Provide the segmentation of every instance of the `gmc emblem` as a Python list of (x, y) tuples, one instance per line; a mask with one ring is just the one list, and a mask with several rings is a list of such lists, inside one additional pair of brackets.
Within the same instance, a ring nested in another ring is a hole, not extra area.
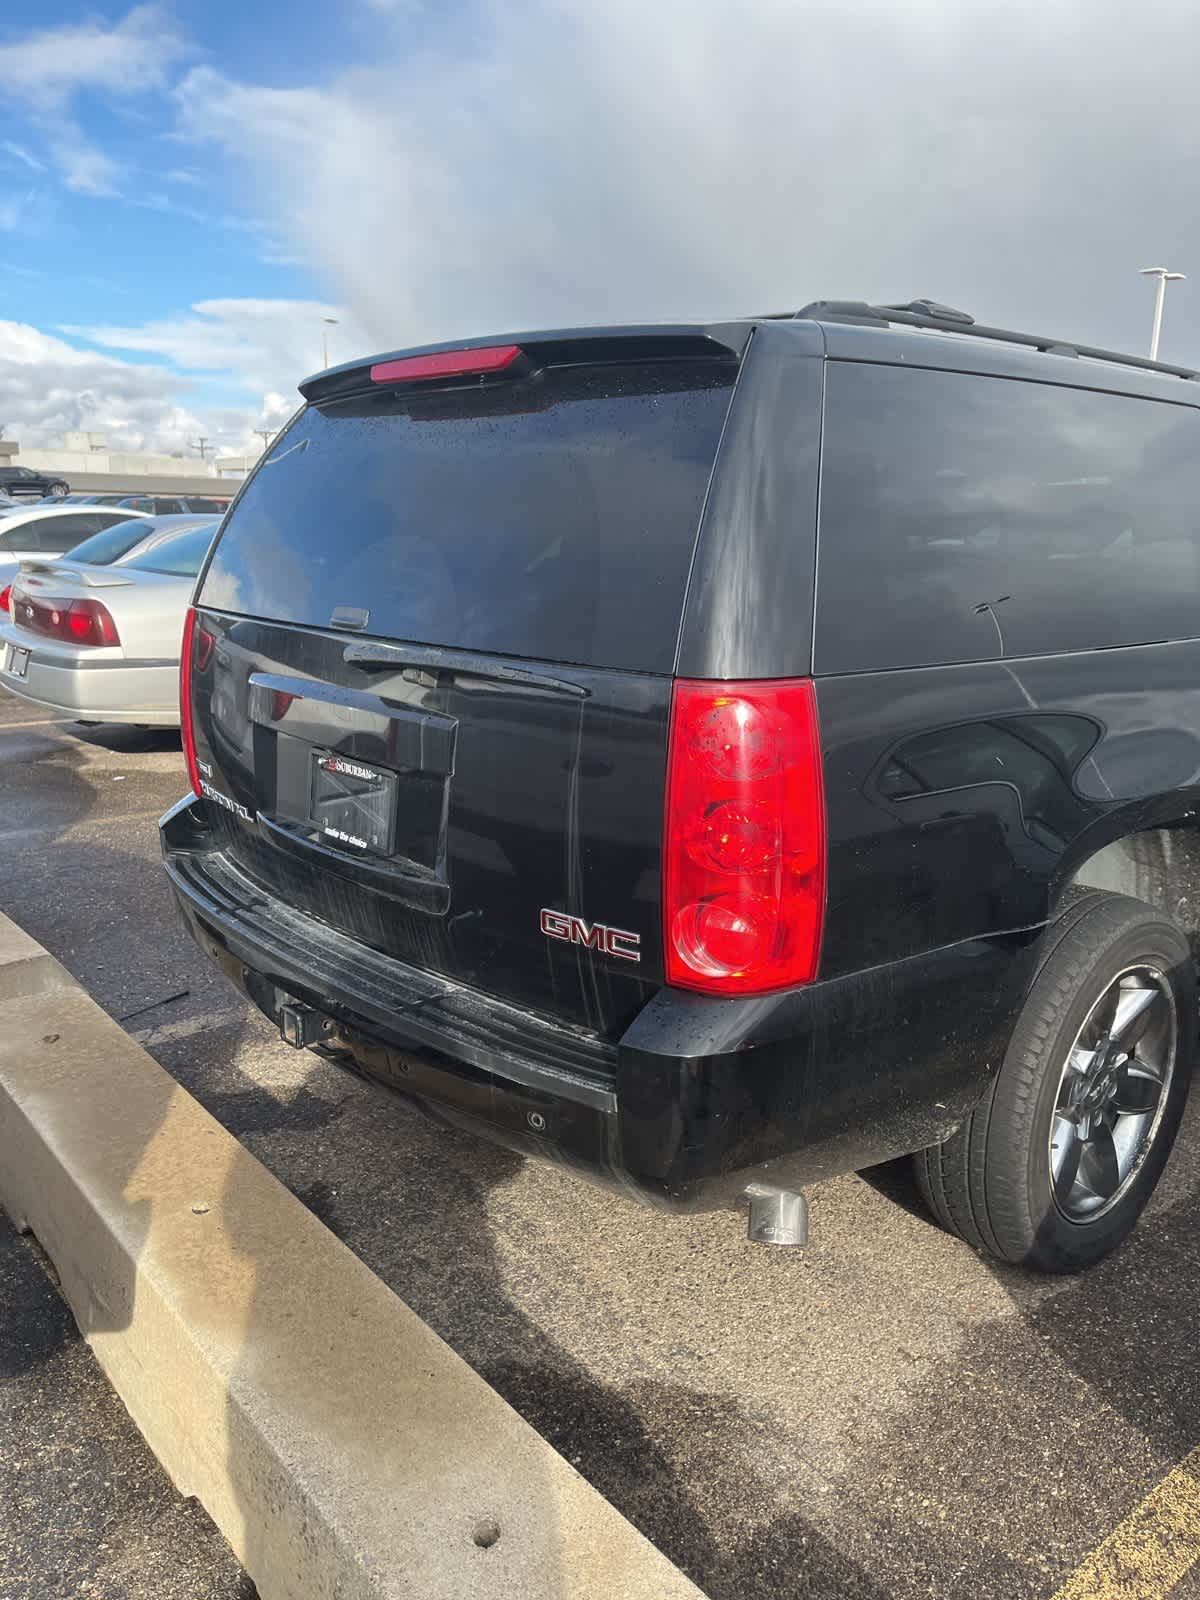
[(640, 962), (640, 935), (598, 923), (590, 925), (579, 917), (544, 907), (540, 913), (540, 930), (549, 938), (595, 950), (608, 955), (634, 962)]

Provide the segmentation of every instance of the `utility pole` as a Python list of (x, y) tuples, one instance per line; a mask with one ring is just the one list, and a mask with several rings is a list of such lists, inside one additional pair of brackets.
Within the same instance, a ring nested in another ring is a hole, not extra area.
[(1158, 356), (1166, 288), (1168, 281), (1184, 281), (1186, 274), (1170, 271), (1162, 266), (1140, 269), (1141, 275), (1157, 278), (1157, 285), (1150, 351), (1151, 360), (1157, 360)]
[(273, 436), (273, 430), (269, 429), (256, 429), (251, 430), (263, 439), (263, 454), (269, 448), (270, 442)]
[(200, 455), (202, 461), (206, 461), (207, 448), (209, 441), (207, 437), (203, 437), (191, 443), (191, 447), (197, 449)]

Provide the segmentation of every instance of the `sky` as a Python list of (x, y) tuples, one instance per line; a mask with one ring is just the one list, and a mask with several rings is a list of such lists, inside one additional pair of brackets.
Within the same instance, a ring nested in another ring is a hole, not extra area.
[(991, 323), (1144, 353), (1154, 292), (1138, 269), (1159, 264), (1192, 275), (1169, 291), (1161, 357), (1200, 367), (1200, 7), (1180, 0), (920, 0), (345, 0), (256, 7), (224, 0), (116, 6), (6, 0), (0, 30), (0, 425), (26, 445), (54, 444), (66, 428), (104, 433), (113, 447), (189, 453), (200, 436), (222, 451), (244, 451), (294, 410), (298, 381), (321, 364), (324, 329), (334, 362), (429, 341), (595, 321), (706, 318), (797, 307), (816, 297), (943, 300)]

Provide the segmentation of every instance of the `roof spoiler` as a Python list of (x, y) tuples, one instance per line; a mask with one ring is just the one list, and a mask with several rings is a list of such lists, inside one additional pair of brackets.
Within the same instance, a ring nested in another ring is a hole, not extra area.
[[(439, 379), (443, 382), (469, 378), (473, 383), (503, 381), (506, 376), (524, 376), (551, 365), (676, 360), (739, 362), (750, 334), (749, 326), (732, 324), (711, 327), (695, 325), (654, 325), (623, 328), (571, 330), (499, 336), (416, 347), (374, 356), (323, 371), (304, 379), (298, 387), (306, 401), (323, 401), (369, 390), (381, 383), (417, 389)], [(464, 358), (461, 369), (447, 369), (443, 363), (423, 363), (431, 369), (422, 377), (392, 380), (386, 374), (386, 368), (402, 367), (422, 357), (452, 357), (458, 353)], [(514, 348), (522, 359), (482, 364), (472, 356)], [(381, 377), (372, 377), (377, 369), (385, 369)]]

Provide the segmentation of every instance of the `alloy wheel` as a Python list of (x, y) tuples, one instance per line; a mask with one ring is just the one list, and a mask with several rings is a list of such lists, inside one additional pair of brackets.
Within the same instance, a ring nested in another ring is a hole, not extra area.
[(1112, 1207), (1125, 1193), (1153, 1144), (1165, 1108), (1176, 1055), (1177, 1025), (1173, 996), (1166, 975), (1150, 964), (1128, 968), (1113, 979), (1092, 1008), (1069, 1051), (1061, 1073), (1049, 1138), (1051, 1186), (1056, 1207), (1071, 1222), (1090, 1222)]

